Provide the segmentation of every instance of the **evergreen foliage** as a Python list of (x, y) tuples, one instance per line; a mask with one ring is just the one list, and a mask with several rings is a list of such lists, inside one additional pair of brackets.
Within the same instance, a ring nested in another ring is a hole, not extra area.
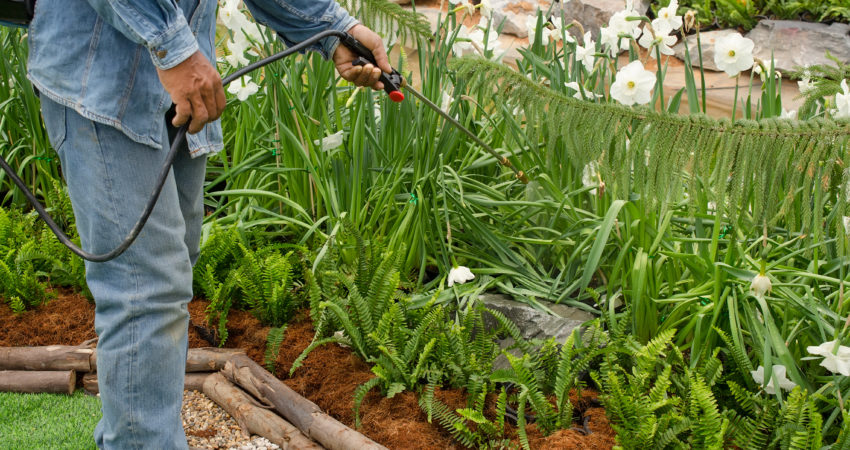
[[(799, 122), (770, 119), (758, 121), (715, 119), (700, 114), (684, 116), (660, 113), (645, 107), (628, 107), (611, 103), (596, 103), (574, 99), (536, 83), (504, 65), (475, 57), (463, 57), (449, 62), (459, 78), (469, 79), (471, 90), (483, 89), (494, 94), (497, 101), (521, 107), (529, 123), (540, 123), (541, 127), (527, 127), (531, 142), (545, 138), (549, 149), (564, 145), (573, 163), (579, 168), (596, 160), (607, 188), (616, 196), (627, 199), (636, 192), (647, 210), (661, 207), (662, 214), (673, 203), (683, 198), (682, 168), (688, 173), (689, 192), (695, 193), (706, 187), (718, 205), (725, 205), (731, 221), (747, 218), (754, 223), (776, 224), (781, 217), (792, 230), (801, 226), (818, 236), (822, 233), (823, 211), (827, 205), (840, 216), (846, 215), (847, 201), (840, 188), (850, 182), (850, 173), (842, 173), (841, 164), (846, 155), (850, 126), (847, 121), (834, 121), (822, 118)], [(747, 211), (745, 199), (752, 199), (753, 211)], [(533, 179), (533, 170), (527, 170)]]
[(418, 13), (404, 9), (397, 4), (387, 0), (340, 0), (340, 5), (357, 16), (366, 26), (384, 34), (398, 34), (400, 40), (405, 42), (408, 38), (427, 39), (432, 35), (430, 24), (424, 16)]

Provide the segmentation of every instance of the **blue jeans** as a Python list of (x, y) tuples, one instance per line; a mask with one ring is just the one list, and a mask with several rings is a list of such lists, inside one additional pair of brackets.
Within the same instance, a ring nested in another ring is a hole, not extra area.
[[(198, 256), (201, 225), (203, 214), (202, 192), (206, 157), (191, 158), (185, 147), (180, 152), (151, 216), (138, 238), (128, 250), (114, 260), (102, 263), (86, 263), (86, 278), (96, 303), (95, 329), (99, 337), (97, 348), (97, 369), (103, 416), (95, 431), (95, 441), (100, 449), (186, 449), (187, 445), (181, 419), (181, 409), (188, 336), (188, 303), (192, 297), (192, 265)], [(117, 246), (136, 222), (150, 193), (169, 146), (169, 135), (162, 135), (163, 148), (159, 149), (137, 143), (115, 128), (86, 119), (73, 110), (42, 96), (42, 111), (51, 142), (58, 152), (71, 199), (83, 249), (100, 254)]]

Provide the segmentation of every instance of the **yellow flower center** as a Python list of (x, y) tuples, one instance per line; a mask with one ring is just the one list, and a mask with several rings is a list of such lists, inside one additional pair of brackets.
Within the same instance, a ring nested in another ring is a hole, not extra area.
[(628, 88), (632, 89), (636, 86), (635, 85), (634, 81), (628, 81), (627, 85), (628, 87)]
[(735, 57), (736, 54), (734, 50), (730, 50), (728, 53), (729, 56), (731, 57)]

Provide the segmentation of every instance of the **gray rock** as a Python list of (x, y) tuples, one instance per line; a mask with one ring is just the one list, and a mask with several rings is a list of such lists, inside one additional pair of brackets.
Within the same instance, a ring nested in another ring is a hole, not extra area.
[(786, 72), (817, 64), (834, 65), (826, 56), (827, 50), (835, 57), (845, 63), (850, 62), (850, 25), (837, 23), (828, 24), (783, 20), (762, 20), (745, 36), (755, 41), (754, 56), (768, 64), (773, 54), (776, 69)]
[[(556, 315), (540, 311), (526, 304), (515, 301), (508, 296), (500, 294), (482, 294), (479, 298), (488, 309), (499, 311), (516, 324), (525, 340), (537, 339), (544, 340), (552, 337), (559, 343), (563, 343), (575, 329), (579, 328), (583, 323), (595, 317), (590, 313), (568, 306), (540, 301)], [(509, 363), (505, 357), (500, 355), (494, 363), (494, 369), (501, 369), (509, 367)], [(494, 328), (499, 326), (492, 316), (485, 314), (485, 325)], [(513, 339), (508, 338), (499, 341), (500, 348), (504, 349), (514, 344)], [(515, 356), (521, 356), (518, 350), (512, 351)]]
[[(700, 32), (700, 41), (702, 48), (702, 52), (703, 68), (714, 71), (720, 71), (714, 62), (714, 51), (715, 41), (720, 38), (737, 31), (730, 29), (724, 29), (705, 32)], [(695, 67), (699, 67), (699, 55), (697, 49), (697, 40), (695, 35), (689, 35), (686, 40), (675, 45), (673, 49), (676, 57), (683, 61), (685, 60), (685, 43), (687, 43), (691, 61), (691, 64)]]
[(497, 29), (501, 26), (501, 34), (508, 34), (523, 38), (528, 36), (526, 21), (527, 17), (532, 16), (536, 16), (536, 11), (539, 9), (545, 12), (548, 8), (549, 4), (541, 1), (515, 0), (492, 0), (492, 6), (493, 10), (492, 25)]
[[(570, 21), (575, 20), (582, 24), (586, 31), (590, 31), (596, 40), (599, 36), (599, 29), (607, 25), (610, 18), (617, 12), (625, 8), (625, 0), (571, 0), (567, 2), (559, 2), (553, 9), (553, 14), (558, 15), (562, 10), (565, 22), (569, 23)], [(649, 10), (650, 0), (634, 0), (635, 8), (638, 13), (644, 14)], [(573, 30), (573, 35), (578, 35), (578, 30)]]
[[(820, 64), (834, 65), (826, 56), (826, 50), (843, 62), (850, 62), (850, 25), (835, 23), (830, 25), (797, 21), (773, 20), (762, 20), (745, 36), (754, 41), (754, 56), (768, 65), (773, 55), (776, 70), (789, 72), (805, 66)], [(714, 63), (714, 43), (717, 38), (735, 32), (735, 30), (716, 30), (701, 33), (704, 68), (715, 71), (719, 70)], [(699, 66), (696, 42), (696, 36), (688, 36), (687, 43), (691, 58), (692, 65)], [(684, 44), (680, 42), (674, 49), (678, 58), (684, 60)]]

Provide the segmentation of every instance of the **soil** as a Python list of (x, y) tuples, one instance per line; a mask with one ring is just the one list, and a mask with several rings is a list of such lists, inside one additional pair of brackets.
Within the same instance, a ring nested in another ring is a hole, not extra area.
[[(313, 338), (314, 332), (307, 310), (302, 310), (287, 327), (285, 338), (278, 357), (275, 375), (296, 391), (348, 426), (354, 427), (353, 392), (358, 386), (374, 376), (367, 365), (359, 360), (350, 350), (333, 344), (323, 346), (313, 351), (291, 378), (288, 374), (292, 363)], [(94, 305), (78, 294), (60, 290), (55, 300), (16, 316), (5, 303), (0, 302), (0, 346), (75, 345), (96, 337), (93, 327)], [(429, 423), (419, 407), (416, 396), (410, 392), (404, 392), (389, 400), (373, 390), (365, 399), (361, 407), (362, 433), (391, 449), (461, 449), (448, 433), (435, 424)], [(595, 401), (596, 393), (585, 389), (580, 399), (573, 395), (572, 403), (583, 412), (590, 434), (584, 434), (581, 423), (574, 424), (575, 429), (562, 430), (544, 437), (534, 424), (527, 426), (527, 431), (531, 447), (537, 449), (611, 449), (615, 442), (615, 434), (609, 424), (604, 411)], [(263, 325), (247, 311), (232, 311), (228, 319), (229, 337), (225, 347), (244, 349), (252, 359), (262, 364), (268, 327)], [(207, 347), (212, 345), (202, 338), (196, 327), (205, 325), (204, 314), (207, 302), (196, 298), (189, 305), (192, 324), (189, 330), (190, 347)], [(437, 398), (452, 408), (466, 407), (466, 396), (462, 390), (445, 389), (436, 391)], [(509, 437), (518, 444), (516, 428), (509, 428)]]

